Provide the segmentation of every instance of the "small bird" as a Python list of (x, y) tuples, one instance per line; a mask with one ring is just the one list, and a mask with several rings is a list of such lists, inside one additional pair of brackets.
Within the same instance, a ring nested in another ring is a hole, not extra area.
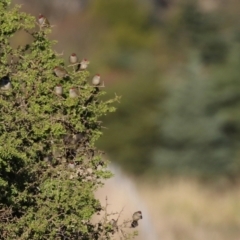
[(88, 66), (90, 62), (86, 59), (83, 59), (80, 63), (78, 67), (77, 71), (80, 70), (86, 70), (86, 69)]
[(66, 145), (71, 144), (72, 136), (69, 134), (64, 134), (63, 137), (63, 143)]
[(74, 64), (78, 62), (78, 58), (76, 54), (74, 53), (72, 53), (69, 58), (69, 62), (72, 64)]
[(41, 14), (39, 14), (38, 21), (40, 28), (45, 27), (49, 27), (50, 25), (50, 24), (47, 18), (45, 17)]
[(75, 134), (65, 134), (63, 137), (63, 141), (65, 145), (76, 145), (80, 143), (83, 139), (84, 138), (84, 134), (82, 133), (77, 133)]
[(112, 227), (112, 233), (114, 233), (119, 230), (118, 229), (117, 221), (118, 220), (112, 219), (111, 220), (109, 223)]
[(70, 169), (74, 169), (75, 167), (75, 165), (73, 161), (72, 161), (68, 163), (68, 168)]
[(63, 91), (63, 89), (61, 85), (58, 85), (55, 87), (55, 91), (56, 95), (62, 95)]
[(78, 134), (73, 134), (72, 138), (72, 142), (73, 144), (77, 144), (83, 139), (84, 135), (81, 133), (76, 133)]
[(95, 87), (96, 86), (100, 84), (100, 74), (96, 74), (92, 79), (92, 83)]
[(69, 76), (68, 75), (67, 71), (63, 68), (59, 66), (57, 66), (53, 69), (56, 76), (62, 78)]
[(3, 77), (0, 79), (0, 89), (3, 90), (10, 90), (12, 87), (11, 81), (10, 80), (9, 75), (7, 75)]
[(87, 168), (86, 171), (87, 174), (91, 175), (93, 173), (93, 169), (91, 168)]
[(44, 157), (44, 162), (45, 160), (48, 164), (52, 164), (53, 159), (53, 155), (52, 154), (48, 154), (48, 155)]
[(78, 95), (78, 90), (76, 88), (72, 87), (71, 89), (70, 87), (69, 93), (69, 97), (72, 98), (76, 98)]
[(138, 226), (138, 220), (139, 220), (143, 218), (142, 216), (142, 212), (140, 211), (138, 211), (134, 213), (132, 217), (133, 220), (131, 224), (131, 227), (134, 228)]

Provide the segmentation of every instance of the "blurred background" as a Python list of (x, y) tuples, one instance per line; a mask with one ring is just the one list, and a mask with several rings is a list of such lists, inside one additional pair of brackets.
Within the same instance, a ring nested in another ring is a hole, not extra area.
[[(103, 119), (105, 128), (104, 133), (98, 143), (99, 148), (105, 150), (115, 175), (98, 194), (99, 198), (107, 196), (115, 211), (127, 205), (143, 209), (143, 221), (139, 224), (140, 235), (137, 239), (190, 240), (240, 240), (240, 54), (240, 0), (234, 0), (67, 0), (13, 0), (12, 3), (22, 4), (22, 10), (37, 16), (42, 12), (54, 27), (50, 38), (59, 41), (54, 47), (57, 52), (63, 52), (67, 63), (68, 56), (75, 51), (80, 58), (86, 58), (90, 60), (89, 70), (91, 74), (100, 73), (105, 84), (108, 98), (112, 98), (116, 94), (121, 96), (121, 102), (116, 105), (117, 111)], [(19, 43), (26, 41), (20, 36)]]

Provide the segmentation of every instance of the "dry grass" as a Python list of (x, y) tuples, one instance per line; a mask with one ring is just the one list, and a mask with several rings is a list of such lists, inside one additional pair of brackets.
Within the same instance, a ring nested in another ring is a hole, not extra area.
[(228, 240), (226, 239), (236, 240), (240, 240), (240, 187), (236, 187), (226, 190), (216, 190), (216, 188), (199, 184), (195, 181), (179, 180), (165, 182), (149, 188), (149, 185), (139, 187), (140, 194), (147, 206), (152, 217), (153, 222), (159, 236), (159, 239), (170, 240)]
[(123, 206), (125, 206), (124, 213), (120, 220), (131, 217), (132, 212), (141, 209), (143, 213), (143, 218), (138, 229), (141, 232), (137, 240), (227, 240), (240, 240), (240, 186), (222, 190), (212, 186), (207, 186), (200, 184), (193, 180), (172, 180), (154, 184), (140, 183), (136, 185), (122, 174), (117, 173), (115, 178), (107, 182), (106, 186), (96, 194), (104, 203), (106, 194), (111, 205), (109, 210), (113, 212), (120, 211)]

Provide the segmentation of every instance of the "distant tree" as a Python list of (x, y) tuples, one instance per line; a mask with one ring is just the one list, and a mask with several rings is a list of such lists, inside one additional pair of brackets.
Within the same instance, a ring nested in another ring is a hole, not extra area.
[(165, 8), (169, 6), (171, 1), (172, 0), (155, 0), (153, 1), (155, 6), (158, 7)]
[(190, 50), (189, 48), (199, 49), (202, 62), (207, 65), (212, 64), (224, 63), (227, 59), (230, 48), (229, 44), (223, 30), (224, 30), (224, 24), (226, 16), (218, 12), (205, 12), (199, 5), (198, 1), (188, 0), (190, 1), (180, 1), (177, 9), (166, 21), (166, 32), (168, 33), (169, 39), (171, 44), (181, 48), (181, 52)]
[[(223, 112), (222, 97), (222, 91), (219, 91), (220, 82), (225, 82), (226, 87), (234, 91), (228, 95), (235, 99), (234, 95), (238, 95), (238, 66), (239, 60), (235, 59), (235, 65), (230, 60), (234, 55), (238, 56), (240, 50), (232, 48), (235, 43), (231, 40), (233, 33), (223, 23), (227, 16), (219, 12), (206, 12), (194, 1), (180, 1), (169, 8), (170, 13), (165, 15), (156, 29), (161, 32), (155, 53), (158, 57), (153, 54), (154, 47), (147, 48), (151, 55), (149, 59), (147, 54), (131, 54), (128, 59), (123, 53), (122, 62), (128, 66), (136, 64), (135, 72), (128, 71), (128, 81), (124, 84), (125, 76), (121, 78), (122, 82), (113, 87), (113, 91), (118, 91), (123, 95), (123, 99), (119, 107), (119, 111), (106, 118), (112, 132), (105, 131), (106, 138), (101, 141), (101, 146), (106, 149), (112, 159), (121, 164), (123, 168), (136, 174), (145, 173), (149, 170), (155, 170), (164, 174), (180, 174), (206, 176), (236, 176), (238, 172), (238, 159), (237, 148), (233, 147), (238, 143), (225, 133), (237, 136), (238, 132), (231, 120), (230, 113), (224, 112), (229, 120), (223, 119), (217, 114), (210, 114), (213, 105), (218, 104), (217, 112)], [(112, 16), (104, 8), (108, 25), (118, 26), (123, 24), (119, 15)], [(167, 58), (170, 64), (161, 73), (161, 68)], [(217, 76), (218, 69), (222, 69), (221, 76)], [(237, 113), (239, 109), (232, 106)], [(166, 52), (162, 47), (166, 45)], [(144, 52), (143, 47), (138, 50)], [(124, 1), (118, 4), (124, 5)], [(112, 32), (117, 31), (114, 27)], [(126, 38), (132, 36), (127, 34)]]
[[(151, 15), (150, 11), (137, 1), (133, 0), (114, 0), (110, 1), (106, 0), (101, 0), (99, 1), (91, 1), (89, 5), (89, 14), (93, 20), (94, 24), (97, 20), (98, 28), (93, 32), (93, 36), (91, 40), (97, 38), (97, 42), (101, 48), (105, 53), (100, 56), (101, 61), (106, 63), (113, 69), (129, 69), (135, 61), (135, 54), (139, 51), (147, 50), (150, 46), (154, 44), (156, 40), (155, 35), (153, 34), (151, 22)], [(93, 24), (93, 28), (97, 27)]]
[(240, 100), (240, 96), (239, 92), (240, 86), (240, 73), (238, 65), (239, 60), (230, 61), (227, 65), (220, 68), (215, 68), (207, 72), (198, 59), (200, 58), (194, 54), (191, 58), (187, 68), (179, 72), (177, 84), (168, 89), (167, 97), (162, 104), (163, 113), (159, 115), (159, 146), (155, 153), (154, 161), (158, 167), (159, 171), (165, 174), (178, 174), (187, 176), (191, 175), (210, 178), (221, 177), (225, 177), (234, 178), (239, 176), (240, 170), (239, 142), (240, 138), (240, 116), (239, 112)]

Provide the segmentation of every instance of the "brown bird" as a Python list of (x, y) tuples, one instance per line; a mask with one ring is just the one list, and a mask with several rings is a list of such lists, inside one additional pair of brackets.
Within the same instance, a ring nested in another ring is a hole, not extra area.
[(53, 69), (56, 76), (62, 78), (69, 76), (68, 75), (67, 71), (63, 68), (59, 66), (57, 66)]
[(55, 93), (58, 95), (62, 95), (63, 91), (63, 89), (61, 85), (57, 85), (55, 88)]
[(78, 90), (76, 88), (72, 87), (71, 89), (70, 87), (69, 93), (69, 97), (72, 98), (76, 98), (78, 95)]
[(143, 218), (142, 216), (142, 212), (140, 211), (138, 211), (134, 213), (132, 217), (133, 220), (131, 224), (131, 227), (134, 228), (138, 226), (138, 221)]
[(40, 28), (45, 27), (49, 27), (50, 25), (50, 24), (47, 18), (45, 17), (41, 14), (39, 14), (38, 21)]
[(96, 86), (100, 84), (100, 74), (96, 74), (92, 79), (92, 83), (95, 87)]
[(112, 227), (112, 233), (114, 233), (119, 230), (118, 229), (117, 221), (118, 220), (112, 219), (111, 220), (109, 223)]
[(80, 62), (79, 69), (80, 70), (86, 70), (86, 69), (88, 66), (90, 62), (86, 59), (84, 59)]
[(81, 133), (76, 133), (78, 134), (73, 134), (72, 138), (72, 142), (73, 144), (77, 144), (82, 141), (82, 140), (84, 137), (85, 136)]
[(73, 161), (72, 161), (68, 163), (67, 167), (70, 169), (74, 169), (75, 167), (75, 165)]
[(78, 58), (76, 54), (74, 53), (72, 53), (69, 58), (69, 62), (72, 64), (74, 64), (78, 62)]
[(63, 137), (63, 141), (65, 145), (75, 145), (79, 143), (83, 140), (84, 136), (84, 134), (82, 133), (77, 133), (75, 134), (65, 134)]

